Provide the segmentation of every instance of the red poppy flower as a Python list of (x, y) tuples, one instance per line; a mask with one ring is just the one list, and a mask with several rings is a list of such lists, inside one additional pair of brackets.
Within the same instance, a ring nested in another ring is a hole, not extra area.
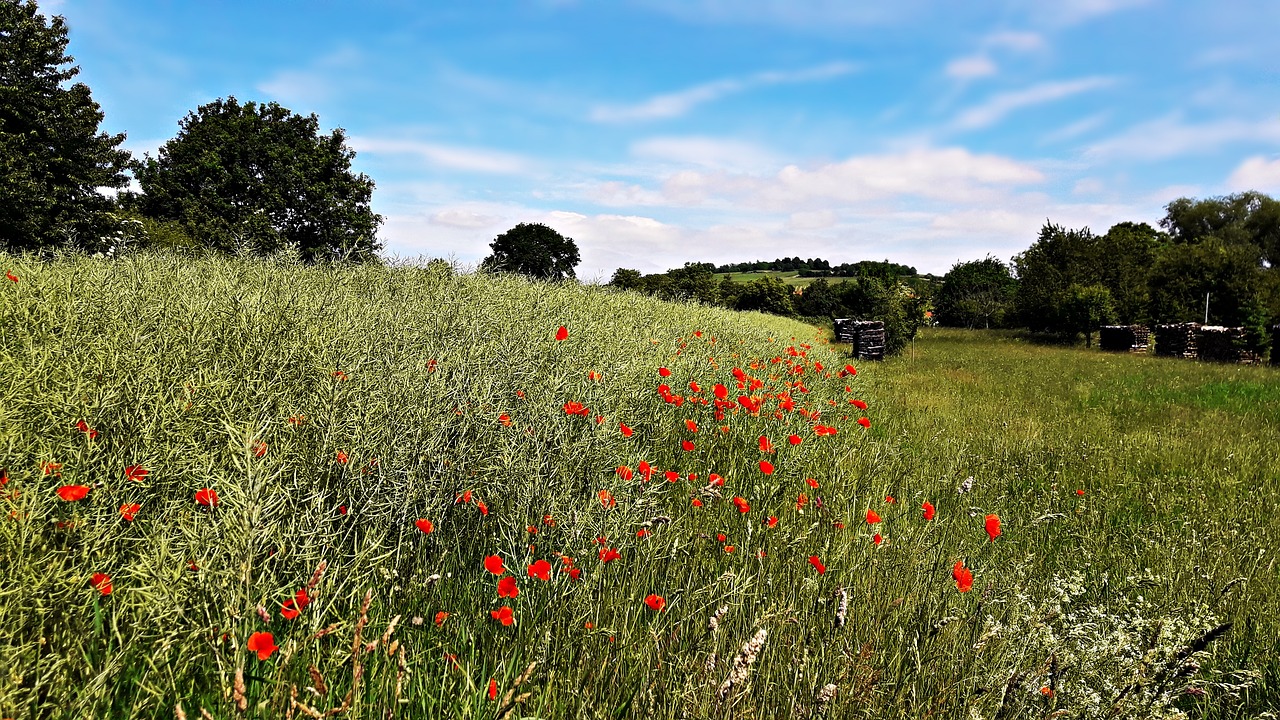
[[(491, 678), (488, 687), (488, 696), (491, 701), (496, 700), (498, 693), (498, 689), (496, 679)], [(504, 625), (509, 623), (504, 622)]]
[(849, 402), (856, 407), (861, 410), (866, 410), (868, 406), (865, 402), (859, 399), (854, 399)]
[(933, 519), (935, 515), (935, 508), (932, 503), (925, 501), (922, 505), (924, 519), (928, 521)]
[(758, 444), (759, 446), (760, 452), (768, 454), (775, 452), (775, 448), (767, 436), (760, 436)]
[(348, 508), (344, 505), (340, 505), (338, 509), (340, 514), (345, 515), (348, 513)]
[(992, 543), (1001, 533), (1001, 521), (997, 514), (988, 514), (985, 518), (985, 529)]
[(805, 481), (808, 486), (814, 489), (818, 489), (820, 486), (816, 479), (810, 478), (806, 478)]
[(566, 571), (573, 580), (579, 580), (581, 572), (580, 568), (575, 567), (571, 567)]
[(466, 490), (460, 495), (455, 499), (455, 503), (470, 503), (472, 500), (472, 494), (473, 494), (471, 490)]
[(339, 449), (336, 454), (336, 459), (338, 463), (343, 464), (347, 464), (349, 457), (347, 453)]
[(5, 276), (10, 281), (15, 283), (19, 282), (19, 277), (15, 275), (10, 271), (6, 270)]
[(140, 505), (136, 503), (130, 504), (122, 504), (119, 509), (119, 512), (123, 519), (127, 521), (132, 521), (140, 509)]
[(697, 498), (693, 498), (691, 502), (693, 507), (702, 507), (703, 505), (702, 501)]
[(41, 461), (40, 466), (42, 471), (42, 475), (46, 476), (51, 474), (60, 477), (61, 475), (60, 470), (63, 465), (60, 463), (55, 463), (48, 461)]
[[(724, 487), (724, 478), (715, 473), (710, 473), (708, 477), (708, 481), (710, 485), (718, 487)], [(696, 479), (696, 475), (691, 475), (690, 480)]]
[(305, 415), (293, 415), (288, 418), (287, 423), (291, 426), (298, 427), (305, 423)]
[(857, 374), (856, 369), (852, 365), (848, 364), (844, 368), (844, 373), (847, 375), (853, 376)]
[(602, 562), (606, 563), (620, 558), (620, 554), (617, 548), (607, 548), (601, 547), (598, 552), (599, 557)]
[(442, 626), (445, 621), (450, 615), (450, 613), (444, 611), (440, 611), (435, 614), (434, 619), (434, 624), (438, 627)]
[(516, 580), (514, 576), (507, 576), (499, 580), (497, 588), (498, 596), (504, 598), (514, 598), (518, 596), (519, 592)]
[(716, 398), (722, 401), (726, 400), (728, 396), (728, 390), (723, 384), (716, 384), (713, 388), (713, 392)]
[(213, 507), (217, 506), (219, 501), (217, 492), (214, 489), (205, 488), (198, 490), (195, 494), (195, 502), (202, 506), (209, 507)]
[(624, 437), (631, 437), (633, 433), (633, 429), (625, 424), (620, 422), (619, 426), (621, 433)]
[(258, 440), (253, 444), (252, 449), (254, 456), (258, 458), (264, 457), (268, 448), (267, 444), (263, 440)]
[(551, 568), (550, 563), (544, 559), (540, 559), (527, 567), (527, 572), (530, 577), (534, 577), (543, 581), (548, 581)]
[(606, 489), (601, 489), (597, 494), (602, 506), (608, 508), (617, 507), (616, 499), (610, 491)]
[(543, 516), (542, 521), (544, 525), (549, 526), (555, 526), (555, 521), (552, 515), (548, 514)]
[(732, 499), (732, 503), (736, 506), (740, 513), (745, 514), (751, 511), (750, 505), (744, 498), (736, 496)]
[(823, 564), (818, 556), (814, 555), (809, 557), (808, 561), (817, 571), (820, 575), (826, 573), (826, 566)]
[(866, 522), (869, 524), (875, 524), (881, 522), (881, 518), (873, 509), (868, 509), (866, 515)]
[(802, 509), (808, 502), (808, 498), (806, 494), (802, 493), (797, 497), (796, 505), (797, 509)]
[(1075, 492), (1077, 496), (1083, 496), (1086, 492), (1082, 489), (1077, 489)]
[(665, 378), (670, 376), (671, 372), (668, 368), (664, 367), (658, 368), (658, 373), (661, 377)]
[(642, 460), (639, 464), (637, 470), (646, 482), (650, 480), (655, 470), (648, 462)]
[(103, 595), (109, 595), (113, 592), (112, 583), (112, 578), (106, 574), (98, 572), (93, 574), (91, 578), (91, 583), (92, 587)]
[(660, 612), (666, 607), (666, 601), (664, 597), (654, 594), (650, 594), (644, 600), (645, 604), (652, 610)]
[(692, 380), (688, 385), (688, 386), (693, 393), (701, 393), (701, 389), (698, 383)]
[(558, 329), (554, 338), (558, 341), (562, 341), (568, 338), (568, 332), (566, 327), (562, 325)]
[(695, 449), (695, 445), (690, 441), (684, 439), (681, 444), (683, 450), (687, 452), (691, 452)]
[(349, 379), (346, 373), (340, 370), (337, 370), (333, 372), (332, 371), (331, 376), (336, 378), (340, 381), (345, 381)]
[(767, 527), (772, 528), (776, 527), (778, 523), (779, 519), (775, 516), (769, 516), (766, 521)]
[(774, 465), (767, 461), (759, 461), (759, 468), (762, 473), (766, 475), (771, 475), (774, 471)]
[(264, 661), (279, 648), (274, 643), (274, 638), (271, 632), (258, 632), (251, 635), (245, 647), (251, 652), (256, 652), (260, 661)]
[(499, 556), (493, 555), (491, 556), (487, 556), (484, 561), (484, 566), (487, 571), (495, 575), (503, 575), (506, 571), (503, 565), (503, 559)]
[(957, 561), (953, 568), (953, 577), (956, 583), (958, 592), (969, 592), (972, 587), (972, 572), (964, 566), (963, 561)]
[(793, 446), (799, 445), (802, 441), (801, 437), (795, 434), (791, 434), (788, 438), (788, 442)]
[(505, 626), (510, 626), (514, 621), (512, 609), (508, 606), (505, 605), (498, 609), (490, 612), (490, 613), (493, 618), (499, 621)]
[(90, 427), (87, 424), (84, 420), (79, 420), (76, 425), (76, 429), (88, 435), (91, 439), (95, 439), (99, 434), (97, 430)]
[(498, 420), (503, 426), (507, 427), (511, 427), (512, 421), (509, 415), (504, 413), (499, 416)]
[(140, 481), (149, 474), (147, 469), (140, 465), (133, 465), (125, 467), (125, 475), (127, 480), (136, 481)]
[(687, 429), (692, 433), (698, 433), (698, 426), (696, 422), (690, 419), (685, 419), (684, 423)]
[(63, 485), (56, 490), (57, 494), (62, 500), (70, 502), (82, 500), (88, 494), (91, 488), (87, 486), (79, 485)]
[(590, 411), (581, 402), (571, 401), (565, 403), (563, 407), (564, 411), (567, 415), (580, 415), (585, 417), (590, 415)]
[(636, 536), (642, 539), (648, 537), (649, 532), (646, 528), (642, 528), (637, 531)]
[(489, 514), (489, 510), (487, 504), (480, 500), (477, 500), (476, 503), (477, 509), (481, 512), (482, 516), (486, 516)]
[(415, 521), (415, 525), (423, 534), (430, 534), (434, 529), (434, 525), (432, 521), (428, 519), (419, 519)]
[(602, 376), (601, 374), (593, 370), (588, 372), (588, 376), (589, 380), (596, 381), (601, 380)]
[(861, 417), (857, 421), (859, 425), (863, 426), (865, 428), (869, 428), (871, 424), (870, 420), (866, 417)]

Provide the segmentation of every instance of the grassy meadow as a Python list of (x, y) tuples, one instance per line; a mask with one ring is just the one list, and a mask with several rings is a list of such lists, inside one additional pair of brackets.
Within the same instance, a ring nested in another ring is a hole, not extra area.
[(46, 263), (1, 255), (0, 331), (0, 717), (703, 718), (1261, 718), (1280, 704), (1280, 519), (1280, 372), (1039, 346), (1003, 334), (926, 329), (906, 355), (881, 364), (851, 363), (821, 329), (777, 317), (670, 303), (594, 287), (450, 273), (445, 267), (306, 267), (283, 260), (76, 257)]

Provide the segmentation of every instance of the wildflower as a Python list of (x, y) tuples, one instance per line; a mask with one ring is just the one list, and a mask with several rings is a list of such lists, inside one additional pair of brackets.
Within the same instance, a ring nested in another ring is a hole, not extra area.
[(480, 500), (477, 500), (476, 503), (477, 509), (481, 512), (482, 516), (486, 516), (489, 514), (489, 510), (487, 504)]
[(650, 480), (655, 470), (648, 462), (642, 460), (639, 464), (637, 470), (646, 482)]
[(506, 576), (499, 581), (497, 587), (498, 596), (502, 598), (514, 598), (518, 596), (519, 592), (516, 580), (514, 576)]
[(691, 502), (693, 507), (702, 507), (703, 505), (702, 501), (697, 498), (693, 498)]
[(76, 429), (88, 435), (91, 440), (96, 438), (99, 434), (97, 430), (92, 428), (83, 420), (79, 420), (76, 425)]
[(686, 419), (684, 422), (687, 429), (692, 433), (698, 433), (698, 428), (696, 422), (690, 419)]
[(219, 501), (217, 492), (214, 489), (205, 488), (198, 490), (195, 494), (195, 502), (202, 506), (209, 507), (213, 507), (217, 506)]
[(1082, 489), (1077, 489), (1075, 492), (1077, 496), (1083, 496), (1086, 492)]
[(585, 417), (590, 415), (590, 411), (582, 403), (574, 401), (568, 401), (563, 406), (564, 412), (568, 415), (580, 415)]
[[(489, 682), (487, 694), (490, 701), (496, 700), (498, 693), (498, 689), (496, 679), (491, 678)], [(563, 339), (558, 336), (557, 339)]]
[(865, 428), (869, 428), (871, 424), (870, 420), (866, 417), (862, 417), (856, 422)]
[(293, 415), (288, 418), (287, 423), (292, 426), (296, 427), (300, 426), (305, 423), (305, 415)]
[(759, 445), (760, 452), (768, 454), (774, 453), (775, 450), (769, 438), (765, 436), (760, 436), (758, 443)]
[(617, 507), (616, 499), (610, 491), (606, 489), (602, 489), (597, 493), (600, 503), (606, 508)]
[(798, 511), (801, 509), (807, 504), (809, 499), (806, 494), (802, 493), (797, 497), (796, 506)]
[(633, 433), (633, 429), (625, 424), (620, 422), (619, 426), (621, 434), (625, 437), (631, 437)]
[(253, 455), (258, 458), (264, 457), (268, 448), (267, 444), (261, 440), (257, 440), (252, 446)]
[(127, 480), (134, 481), (140, 481), (149, 474), (148, 473), (147, 469), (140, 465), (133, 465), (125, 467), (125, 476)]
[(826, 570), (826, 566), (820, 560), (819, 556), (815, 555), (808, 558), (808, 562), (817, 570), (818, 574), (825, 574)]
[(888, 504), (892, 504), (896, 503), (896, 499), (895, 497), (891, 495), (887, 495), (884, 501)]
[(434, 619), (434, 624), (438, 627), (442, 626), (447, 619), (450, 615), (450, 613), (444, 611), (440, 611), (435, 614)]
[(805, 481), (808, 486), (814, 489), (818, 489), (820, 486), (817, 480), (813, 478), (806, 478)]
[(775, 516), (769, 516), (766, 521), (767, 527), (772, 528), (776, 527), (778, 523), (779, 519)]
[(876, 533), (873, 537), (873, 543), (878, 546), (882, 543), (883, 539), (880, 533)]
[(528, 566), (527, 571), (529, 577), (533, 577), (544, 581), (548, 581), (551, 568), (550, 563), (544, 559), (540, 559)]
[(330, 374), (331, 376), (338, 379), (338, 381), (345, 381), (349, 379), (346, 373), (340, 370), (336, 370)]
[(697, 382), (691, 381), (688, 386), (693, 393), (700, 393), (702, 392), (701, 388)]
[(962, 593), (971, 591), (973, 578), (971, 570), (965, 567), (963, 561), (957, 561), (953, 568), (953, 577), (956, 583), (957, 590)]
[(789, 443), (794, 446), (801, 444), (802, 438), (795, 434), (791, 434), (788, 438)]
[(666, 605), (666, 601), (664, 597), (654, 594), (650, 594), (644, 600), (645, 604), (651, 609), (658, 612), (662, 612)]
[(970, 475), (957, 487), (957, 492), (962, 495), (971, 491), (974, 483), (974, 478)]
[(759, 468), (762, 473), (766, 475), (771, 475), (774, 471), (774, 465), (767, 461), (759, 461)]
[(930, 502), (926, 501), (922, 504), (923, 516), (926, 521), (929, 521), (933, 519), (935, 515), (935, 507)]
[(70, 502), (78, 501), (84, 498), (89, 492), (91, 488), (81, 485), (63, 485), (57, 489), (57, 493), (60, 498), (65, 501)]
[(686, 452), (690, 452), (695, 449), (695, 445), (691, 441), (685, 440), (681, 442), (682, 449)]
[(339, 449), (336, 454), (336, 459), (339, 464), (346, 464), (350, 458), (347, 453)]
[(274, 638), (271, 632), (258, 632), (251, 635), (245, 647), (251, 652), (256, 652), (260, 661), (264, 661), (279, 648), (274, 643)]
[(140, 505), (136, 503), (130, 504), (122, 504), (119, 509), (119, 512), (123, 519), (127, 521), (132, 521), (140, 509)]
[(620, 558), (620, 554), (617, 548), (609, 548), (601, 547), (598, 552), (599, 557), (602, 562), (606, 563)]
[(91, 584), (94, 589), (100, 592), (101, 595), (109, 595), (113, 592), (112, 583), (112, 578), (104, 573), (99, 572), (93, 574), (91, 578)]
[(12, 282), (17, 283), (19, 282), (19, 276), (14, 275), (11, 271), (7, 270), (5, 274), (6, 278)]
[(649, 531), (645, 528), (640, 528), (636, 533), (636, 537), (642, 539), (648, 537)]
[(837, 595), (838, 603), (835, 615), (836, 627), (839, 628), (844, 626), (847, 620), (849, 597), (847, 590), (842, 587), (837, 590)]
[(558, 329), (554, 338), (558, 341), (562, 341), (568, 338), (568, 332), (566, 327), (562, 325)]
[(52, 475), (59, 477), (62, 475), (60, 471), (64, 464), (59, 463), (55, 463), (48, 461), (41, 461), (40, 466), (43, 476)]
[(671, 371), (665, 367), (661, 367), (658, 369), (658, 373), (661, 377), (665, 378), (671, 376)]
[(666, 480), (669, 482), (677, 482), (680, 478), (679, 473), (675, 471), (665, 471), (664, 475)]
[(542, 521), (544, 525), (551, 527), (555, 526), (555, 521), (552, 515), (548, 514), (543, 516)]
[(506, 427), (512, 427), (512, 420), (509, 415), (504, 413), (500, 415), (498, 419), (499, 423)]
[(844, 368), (843, 372), (847, 375), (852, 376), (856, 375), (857, 373), (856, 369), (851, 365), (847, 364)]
[[(281, 613), (284, 618), (292, 620), (300, 614), (301, 610), (311, 603), (311, 599), (305, 587), (297, 591), (294, 598), (285, 601), (282, 607)], [(318, 582), (318, 578), (314, 579)]]
[(745, 682), (749, 673), (750, 669), (767, 638), (767, 630), (761, 628), (742, 648), (734, 661), (732, 670), (717, 692), (717, 698), (721, 700), (727, 698), (731, 690)]
[(415, 522), (415, 526), (424, 534), (430, 534), (434, 529), (434, 525), (432, 521), (428, 519), (419, 519)]
[(750, 505), (743, 497), (736, 496), (732, 499), (732, 503), (736, 506), (740, 513), (745, 514), (751, 511)]
[(997, 514), (988, 514), (985, 518), (985, 529), (992, 543), (1001, 533), (1001, 521)]
[(728, 390), (723, 384), (716, 384), (713, 388), (713, 393), (718, 400), (725, 401), (728, 396)]
[(850, 404), (861, 410), (866, 410), (868, 406), (865, 402), (859, 399), (850, 400)]
[(486, 556), (484, 562), (484, 566), (487, 571), (495, 575), (503, 575), (506, 571), (503, 565), (503, 561), (501, 557), (496, 555)]
[(868, 509), (866, 515), (866, 522), (869, 524), (875, 524), (881, 522), (881, 518), (873, 509)]

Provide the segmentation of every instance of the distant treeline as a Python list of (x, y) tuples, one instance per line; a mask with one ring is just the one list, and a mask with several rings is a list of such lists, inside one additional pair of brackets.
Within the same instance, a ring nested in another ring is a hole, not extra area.
[(715, 274), (772, 271), (786, 272), (799, 271), (800, 277), (896, 277), (913, 276), (917, 274), (916, 268), (887, 261), (872, 261), (866, 260), (853, 263), (844, 263), (833, 266), (829, 261), (819, 258), (802, 259), (798, 257), (787, 257), (770, 261), (759, 261), (710, 266)]

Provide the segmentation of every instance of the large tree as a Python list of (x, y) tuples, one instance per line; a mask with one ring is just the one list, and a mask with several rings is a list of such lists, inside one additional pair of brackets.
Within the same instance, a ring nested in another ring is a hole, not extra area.
[(61, 247), (97, 251), (105, 249), (118, 224), (110, 213), (112, 203), (98, 188), (121, 188), (128, 182), (123, 173), (130, 157), (127, 152), (119, 149), (125, 134), (109, 135), (98, 130), (103, 114), (84, 83), (66, 84), (80, 72), (66, 52), (68, 41), (66, 25), (62, 17), (47, 18), (39, 13), (35, 1), (0, 0), (0, 249), (12, 251), (39, 250)]
[(362, 261), (375, 260), (380, 245), (374, 235), (383, 218), (369, 209), (374, 181), (350, 169), (355, 153), (346, 146), (342, 128), (322, 136), (316, 115), (300, 116), (274, 102), (242, 104), (231, 96), (199, 107), (180, 122), (180, 133), (162, 147), (155, 158), (148, 156), (133, 169), (143, 194), (131, 200), (146, 217), (180, 223), (190, 235), (212, 249), (229, 252), (245, 250), (262, 255), (285, 249), (296, 250), (304, 260), (342, 259)]
[(985, 259), (955, 264), (944, 277), (935, 301), (940, 324), (958, 327), (1000, 327), (1012, 307), (1014, 295), (1018, 284), (1011, 274), (1009, 267), (997, 259), (989, 256)]
[(1229, 245), (1252, 245), (1259, 251), (1261, 260), (1274, 267), (1280, 264), (1280, 201), (1255, 191), (1248, 191), (1224, 196), (1201, 199), (1179, 198), (1166, 205), (1166, 216), (1159, 222), (1177, 244), (1192, 244), (1213, 237)]
[(521, 223), (497, 237), (490, 245), (492, 254), (482, 261), (481, 267), (487, 271), (523, 274), (536, 279), (558, 281), (575, 277), (574, 267), (581, 261), (576, 243), (553, 229), (541, 223)]

